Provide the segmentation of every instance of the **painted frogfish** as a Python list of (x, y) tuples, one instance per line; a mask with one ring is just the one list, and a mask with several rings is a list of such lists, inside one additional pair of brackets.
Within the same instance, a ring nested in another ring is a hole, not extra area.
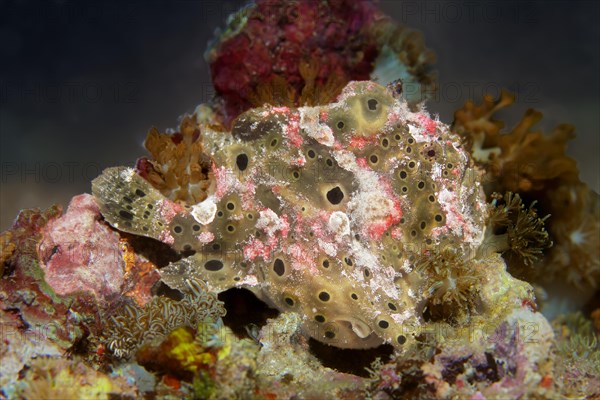
[(283, 312), (296, 312), (302, 316), (302, 332), (324, 343), (344, 348), (368, 348), (387, 342), (401, 349), (422, 319), (426, 286), (414, 262), (435, 249), (450, 247), (467, 257), (482, 243), (487, 203), (469, 154), (461, 148), (459, 137), (423, 110), (411, 111), (402, 97), (390, 89), (370, 81), (350, 82), (333, 104), (296, 108), (269, 106), (248, 110), (238, 117), (229, 133), (212, 129), (210, 125), (202, 126), (202, 149), (210, 158), (212, 179), (205, 199), (194, 205), (170, 200), (129, 167), (109, 168), (93, 181), (93, 193), (107, 222), (118, 230), (159, 240), (188, 256), (161, 269), (162, 280), (172, 288), (186, 289), (186, 279), (201, 279), (217, 293), (234, 287), (250, 289), (260, 299)]

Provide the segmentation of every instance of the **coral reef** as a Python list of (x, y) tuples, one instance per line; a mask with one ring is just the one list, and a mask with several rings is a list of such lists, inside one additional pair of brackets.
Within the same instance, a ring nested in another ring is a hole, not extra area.
[(53, 207), (43, 212), (39, 210), (24, 210), (18, 216), (10, 233), (2, 236), (9, 239), (9, 245), (13, 250), (6, 261), (4, 275), (0, 282), (0, 319), (2, 339), (0, 343), (1, 364), (0, 385), (7, 391), (12, 391), (22, 368), (35, 357), (44, 356), (60, 356), (72, 348), (98, 326), (98, 309), (94, 296), (88, 293), (79, 293), (72, 296), (59, 296), (45, 280), (38, 251), (38, 247), (43, 238), (42, 232), (45, 226), (59, 217), (61, 213), (60, 207)]
[(151, 155), (139, 159), (134, 167), (110, 167), (92, 182), (92, 193), (74, 197), (64, 215), (61, 208), (22, 211), (9, 231), (0, 234), (0, 398), (378, 399), (599, 397), (600, 393), (600, 313), (597, 302), (590, 303), (584, 313), (562, 315), (550, 324), (538, 310), (544, 285), (561, 280), (585, 290), (599, 285), (600, 197), (579, 180), (576, 162), (564, 154), (574, 128), (561, 124), (550, 137), (532, 129), (542, 115), (530, 109), (516, 127), (504, 133), (495, 113), (515, 100), (506, 92), (496, 101), (487, 96), (480, 107), (470, 102), (457, 112), (451, 128), (430, 115), (420, 103), (436, 85), (427, 66), (434, 60), (418, 34), (389, 20), (369, 1), (259, 0), (231, 17), (227, 28), (207, 51), (216, 97), (183, 118), (177, 131), (150, 131), (144, 145)]
[[(129, 167), (110, 168), (93, 181), (93, 193), (107, 222), (120, 230), (157, 239), (189, 255), (159, 270), (164, 283), (183, 292), (189, 279), (202, 280), (214, 291), (244, 287), (284, 313), (287, 331), (267, 333), (290, 338), (287, 346), (296, 341), (300, 354), (306, 346), (296, 330), (319, 341), (340, 348), (371, 348), (386, 342), (396, 347), (397, 361), (405, 354), (419, 354), (428, 346), (446, 354), (433, 361), (414, 359), (413, 368), (419, 367), (420, 395), (452, 396), (480, 391), (493, 395), (521, 396), (535, 392), (552, 369), (552, 329), (536, 310), (532, 287), (510, 276), (499, 253), (509, 251), (530, 263), (550, 244), (543, 219), (538, 217), (533, 204), (526, 209), (518, 195), (495, 196), (488, 205), (479, 182), (481, 175), (455, 135), (423, 111), (413, 112), (397, 93), (372, 82), (351, 82), (334, 103), (313, 107), (262, 107), (238, 116), (230, 133), (199, 123), (199, 145), (212, 161), (206, 198), (198, 203), (174, 202)], [(294, 382), (295, 391), (312, 396), (304, 370), (315, 369), (314, 360), (292, 352), (276, 363), (263, 331), (255, 336), (263, 346), (258, 356), (257, 376), (274, 393), (288, 397), (287, 387), (277, 389), (272, 379)], [(144, 359), (153, 360), (172, 353), (181, 340), (188, 344), (194, 331), (179, 331)], [(366, 390), (358, 381), (332, 376), (321, 383), (318, 390)], [(471, 336), (472, 345), (464, 350), (460, 337)], [(444, 330), (440, 337), (427, 338), (438, 329)], [(490, 337), (498, 336), (504, 341), (490, 343)], [(452, 389), (459, 376), (464, 385)], [(201, 365), (213, 362), (203, 355)], [(530, 328), (525, 338), (518, 332)], [(456, 341), (456, 349), (446, 342)], [(205, 354), (199, 347), (194, 354)], [(160, 365), (170, 365), (166, 358)]]
[[(15, 392), (20, 372), (36, 358), (44, 356), (57, 357), (68, 355), (81, 355), (89, 361), (97, 358), (93, 351), (99, 344), (100, 333), (103, 329), (102, 318), (103, 311), (111, 307), (113, 302), (125, 295), (140, 299), (149, 297), (151, 287), (158, 278), (147, 280), (150, 274), (137, 274), (138, 262), (143, 256), (127, 257), (118, 234), (99, 221), (98, 208), (91, 195), (81, 195), (74, 198), (63, 216), (60, 207), (53, 207), (43, 212), (39, 210), (25, 210), (20, 213), (11, 230), (3, 233), (2, 237), (7, 239), (4, 266), (4, 276), (0, 281), (0, 319), (2, 339), (0, 350), (2, 357), (0, 383), (5, 394)], [(130, 268), (128, 277), (124, 269), (127, 264)], [(132, 287), (136, 289), (135, 295), (130, 291)], [(135, 282), (127, 281), (135, 276)]]

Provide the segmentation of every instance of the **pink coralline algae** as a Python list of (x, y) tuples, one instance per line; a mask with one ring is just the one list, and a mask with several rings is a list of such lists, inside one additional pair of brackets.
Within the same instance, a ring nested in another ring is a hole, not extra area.
[(121, 294), (121, 288), (123, 284), (125, 263), (121, 255), (119, 235), (98, 221), (101, 217), (98, 207), (91, 196), (84, 194), (73, 198), (65, 214), (59, 218), (49, 222), (42, 232), (43, 238), (39, 247), (40, 257), (46, 281), (58, 295), (68, 295), (79, 291), (93, 293), (98, 300), (104, 303), (112, 301)]

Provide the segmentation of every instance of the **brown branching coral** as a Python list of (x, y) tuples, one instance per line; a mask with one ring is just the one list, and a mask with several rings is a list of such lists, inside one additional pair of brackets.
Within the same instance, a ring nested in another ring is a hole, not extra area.
[(539, 111), (529, 109), (519, 123), (507, 133), (501, 133), (504, 123), (493, 118), (494, 114), (513, 103), (516, 97), (503, 91), (499, 99), (494, 102), (491, 96), (485, 96), (482, 106), (476, 106), (471, 100), (455, 113), (452, 130), (465, 138), (467, 145), (476, 161), (485, 168), (488, 174), (487, 185), (488, 194), (492, 191), (508, 191), (517, 192), (540, 191), (558, 181), (564, 183), (577, 183), (578, 171), (576, 161), (565, 154), (567, 142), (574, 137), (574, 127), (566, 124), (559, 125), (549, 137), (532, 129), (543, 117)]
[(180, 301), (160, 296), (155, 297), (142, 308), (130, 305), (125, 305), (118, 311), (116, 315), (109, 318), (108, 332), (105, 336), (108, 350), (117, 358), (125, 359), (131, 357), (137, 349), (146, 343), (160, 341), (176, 328), (185, 326), (195, 328), (202, 321), (214, 321), (226, 314), (222, 303), (209, 291), (203, 282), (195, 280), (187, 280), (189, 290)]
[(297, 90), (286, 82), (285, 78), (279, 75), (274, 75), (271, 80), (257, 84), (248, 95), (248, 99), (253, 107), (260, 107), (266, 104), (291, 107), (298, 106), (313, 106), (325, 104), (332, 102), (341, 92), (347, 82), (340, 76), (335, 74), (329, 75), (324, 81), (324, 83), (318, 84), (317, 80), (320, 67), (318, 59), (314, 58), (307, 61), (303, 61), (299, 63), (298, 70), (303, 82), (302, 89)]
[(520, 122), (506, 133), (501, 132), (505, 124), (493, 117), (498, 111), (514, 103), (515, 97), (503, 91), (500, 98), (495, 101), (487, 95), (479, 107), (470, 101), (455, 113), (452, 130), (461, 135), (478, 166), (485, 170), (484, 187), (488, 196), (495, 192), (518, 192), (522, 198), (531, 203), (537, 200), (537, 206), (543, 213), (552, 215), (546, 222), (549, 238), (554, 244), (537, 263), (534, 269), (524, 269), (525, 263), (532, 264), (533, 258), (514, 257), (508, 261), (511, 272), (519, 274), (526, 272), (525, 277), (529, 280), (548, 282), (557, 279), (564, 279), (575, 286), (597, 286), (600, 281), (600, 253), (597, 248), (600, 241), (600, 196), (579, 180), (576, 162), (566, 154), (567, 142), (574, 137), (574, 128), (564, 123), (556, 127), (550, 136), (539, 131), (532, 129), (540, 120), (543, 114), (534, 110), (528, 110)]
[(137, 162), (137, 168), (140, 174), (167, 197), (172, 200), (191, 204), (195, 204), (205, 199), (207, 190), (211, 183), (210, 172), (210, 158), (203, 153), (200, 129), (192, 117), (186, 116), (181, 123), (179, 132), (172, 134), (161, 134), (154, 128), (150, 130), (144, 144), (154, 159), (142, 158)]

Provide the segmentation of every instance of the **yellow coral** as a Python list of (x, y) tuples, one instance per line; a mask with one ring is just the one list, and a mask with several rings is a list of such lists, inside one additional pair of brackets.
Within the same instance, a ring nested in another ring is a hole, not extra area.
[(166, 336), (162, 342), (144, 345), (136, 354), (136, 358), (139, 364), (150, 370), (168, 374), (189, 381), (193, 381), (194, 377), (198, 377), (201, 371), (206, 371), (211, 375), (216, 365), (217, 360), (216, 349), (210, 348), (205, 348), (195, 336), (196, 331), (190, 327), (184, 326), (175, 329)]
[(102, 373), (91, 368), (80, 362), (63, 359), (41, 357), (33, 360), (25, 374), (26, 384), (19, 394), (22, 399), (62, 399), (66, 400), (87, 399), (109, 399), (115, 396), (133, 396), (136, 392), (126, 385), (125, 379), (121, 378), (109, 377)]
[(206, 353), (200, 344), (195, 341), (193, 333), (189, 328), (181, 327), (171, 332), (166, 339), (166, 342), (172, 342), (172, 347), (167, 349), (166, 356), (179, 361), (182, 368), (192, 372), (196, 372), (200, 366), (212, 364), (216, 361), (215, 356), (210, 353)]

